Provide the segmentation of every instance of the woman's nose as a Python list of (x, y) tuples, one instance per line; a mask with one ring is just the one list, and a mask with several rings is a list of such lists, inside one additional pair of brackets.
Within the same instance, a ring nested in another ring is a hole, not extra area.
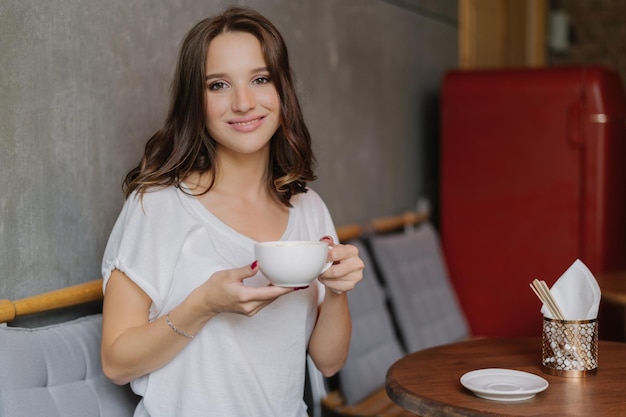
[(254, 95), (247, 86), (243, 87), (239, 87), (235, 89), (232, 102), (232, 107), (234, 111), (241, 112), (245, 112), (255, 107)]

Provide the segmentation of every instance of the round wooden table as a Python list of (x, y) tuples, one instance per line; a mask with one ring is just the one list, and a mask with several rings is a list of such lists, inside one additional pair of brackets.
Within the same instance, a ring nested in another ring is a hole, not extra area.
[[(392, 365), (387, 374), (386, 387), (388, 395), (396, 404), (422, 417), (463, 416), (467, 417), (484, 416), (611, 416), (626, 416), (626, 343), (599, 341), (597, 374), (579, 378), (552, 376), (541, 371), (541, 338), (484, 338), (431, 348), (405, 356)], [(485, 368), (505, 368), (529, 372), (540, 376), (549, 382), (549, 388), (530, 399), (514, 402), (503, 402), (483, 399), (478, 397), (461, 385), (460, 377), (467, 372)]]

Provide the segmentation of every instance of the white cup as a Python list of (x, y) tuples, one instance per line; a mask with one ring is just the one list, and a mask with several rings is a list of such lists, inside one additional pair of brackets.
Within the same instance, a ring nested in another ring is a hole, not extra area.
[(272, 241), (268, 242), (257, 242), (254, 246), (255, 257), (262, 273), (273, 285), (285, 287), (298, 287), (307, 286), (318, 276), (324, 272), (330, 267), (331, 263), (326, 261), (328, 255), (329, 247), (327, 243), (322, 241)]

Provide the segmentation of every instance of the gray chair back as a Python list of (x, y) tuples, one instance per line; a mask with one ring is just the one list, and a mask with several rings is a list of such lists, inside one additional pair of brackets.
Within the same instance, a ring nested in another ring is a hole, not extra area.
[(449, 279), (438, 236), (433, 226), (428, 222), (424, 222), (414, 228), (404, 232), (397, 232), (385, 235), (375, 235), (370, 238), (371, 249), (391, 300), (391, 306), (406, 348), (410, 353), (434, 346), (458, 341), (469, 336), (468, 324)]

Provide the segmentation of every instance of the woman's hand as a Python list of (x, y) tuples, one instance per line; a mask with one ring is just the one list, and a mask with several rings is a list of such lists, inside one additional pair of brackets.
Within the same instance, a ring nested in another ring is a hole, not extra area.
[(249, 266), (216, 272), (203, 284), (194, 291), (198, 293), (192, 296), (200, 296), (204, 301), (207, 311), (211, 315), (224, 312), (236, 313), (248, 316), (252, 316), (279, 297), (293, 291), (293, 288), (285, 288), (271, 285), (262, 287), (245, 286), (243, 280), (253, 276), (260, 270), (256, 261)]
[(338, 244), (334, 244), (332, 238), (328, 237), (320, 239), (328, 242), (331, 249), (329, 250), (328, 261), (333, 263), (332, 266), (319, 277), (319, 281), (335, 294), (342, 294), (353, 289), (356, 284), (362, 279), (364, 266), (363, 262), (359, 256), (358, 250), (354, 245)]

